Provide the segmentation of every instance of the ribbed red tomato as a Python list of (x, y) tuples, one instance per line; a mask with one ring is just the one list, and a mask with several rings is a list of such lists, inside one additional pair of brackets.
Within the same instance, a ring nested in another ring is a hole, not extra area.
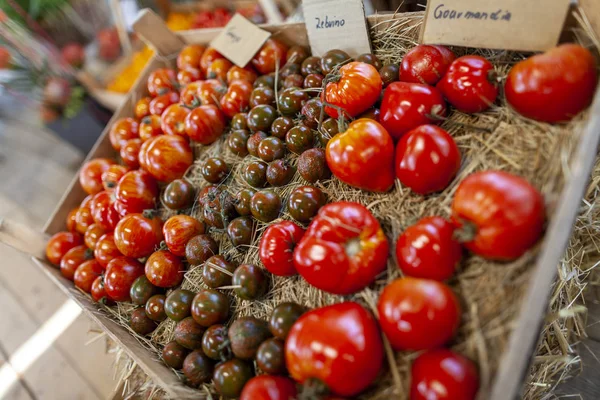
[(93, 252), (84, 245), (80, 245), (72, 248), (63, 256), (60, 262), (60, 269), (63, 276), (68, 279), (72, 281), (76, 269), (84, 262), (93, 258)]
[[(101, 178), (102, 183), (104, 190), (113, 190), (116, 186), (124, 174), (129, 171), (129, 168), (126, 166), (116, 164), (112, 164), (107, 170), (102, 173)], [(132, 139), (135, 140), (140, 140), (138, 139)]]
[(226, 126), (226, 121), (222, 112), (214, 105), (203, 105), (192, 110), (187, 116), (185, 120), (185, 132), (189, 138), (204, 145), (209, 145), (218, 139), (224, 131)]
[(94, 223), (94, 224), (90, 225), (86, 231), (84, 235), (84, 243), (91, 251), (95, 250), (97, 243), (101, 236), (103, 236), (107, 231), (99, 225)]
[(105, 158), (96, 158), (85, 163), (79, 171), (79, 181), (84, 191), (89, 195), (95, 194), (103, 190), (102, 178), (102, 174), (110, 168), (115, 162), (114, 160)]
[(141, 149), (139, 158), (140, 166), (158, 180), (167, 183), (182, 177), (188, 169), (193, 164), (193, 153), (187, 138), (176, 135), (160, 135), (145, 142)]
[(205, 76), (208, 68), (215, 60), (224, 58), (225, 57), (215, 49), (209, 46), (203, 53), (199, 61), (199, 65)]
[(77, 268), (74, 273), (73, 277), (73, 281), (76, 287), (87, 293), (91, 292), (92, 285), (95, 279), (101, 275), (103, 271), (103, 269), (97, 261), (93, 259), (82, 262)]
[(174, 254), (181, 257), (185, 256), (185, 251), (187, 243), (191, 238), (205, 232), (205, 225), (198, 220), (190, 216), (181, 214), (173, 216), (168, 219), (163, 226), (163, 233), (165, 242), (169, 250)]
[(144, 118), (145, 116), (150, 115), (149, 105), (152, 98), (148, 97), (144, 97), (142, 98), (136, 102), (136, 104), (134, 108), (134, 114), (136, 119), (140, 120)]
[(197, 82), (192, 82), (188, 84), (181, 90), (180, 95), (180, 103), (189, 107), (198, 106), (199, 100), (198, 94), (204, 82), (205, 81), (195, 81)]
[(161, 127), (161, 117), (157, 115), (149, 115), (141, 120), (139, 132), (139, 137), (143, 142), (153, 137), (163, 134)]
[(255, 69), (262, 75), (263, 75), (275, 72), (277, 65), (280, 70), (285, 65), (287, 56), (288, 47), (284, 44), (276, 39), (270, 38), (265, 43), (251, 61)]
[(170, 105), (175, 104), (179, 101), (179, 93), (175, 91), (169, 91), (156, 97), (150, 102), (149, 107), (151, 114), (160, 117), (162, 114)]
[(225, 82), (227, 78), (227, 73), (233, 65), (230, 61), (225, 58), (215, 60), (211, 63), (207, 69), (206, 74), (206, 79), (216, 79)]
[(180, 285), (183, 280), (185, 271), (185, 267), (181, 259), (169, 251), (164, 250), (160, 250), (151, 254), (147, 260), (145, 266), (145, 274), (149, 281), (155, 286), (165, 288), (174, 287)]
[(92, 217), (95, 223), (105, 230), (108, 231), (113, 231), (120, 219), (120, 217), (114, 206), (114, 201), (112, 197), (112, 191), (107, 191), (105, 190), (98, 193), (93, 197), (90, 208)]
[(139, 168), (139, 153), (141, 149), (143, 142), (141, 138), (135, 138), (127, 141), (120, 149), (119, 154), (123, 162), (130, 168), (135, 169)]
[(200, 68), (200, 61), (204, 52), (205, 52), (206, 48), (202, 45), (192, 44), (184, 47), (179, 54), (177, 58), (177, 66), (180, 70), (188, 67), (195, 68)]
[(137, 260), (133, 258), (120, 256), (111, 260), (106, 268), (105, 281), (105, 290), (107, 295), (112, 299), (116, 301), (126, 301), (130, 300), (130, 290), (133, 283), (138, 277), (144, 274), (144, 266)]
[(231, 83), (223, 97), (220, 100), (221, 111), (230, 119), (236, 114), (245, 111), (249, 106), (250, 95), (251, 95), (254, 86), (249, 82), (245, 80), (236, 80)]
[(291, 377), (301, 383), (313, 378), (325, 384), (332, 394), (343, 396), (355, 396), (368, 387), (376, 378), (382, 366), (384, 357), (383, 345), (378, 327), (374, 317), (359, 304), (352, 302), (345, 302), (312, 310), (302, 315), (293, 325), (286, 340), (285, 347), (286, 364)]
[(147, 209), (154, 209), (157, 196), (159, 192), (157, 182), (148, 172), (140, 170), (135, 170), (127, 173), (122, 177), (114, 191), (115, 199), (115, 207), (122, 217), (129, 213), (140, 213)]
[(293, 252), (297, 244), (304, 236), (305, 230), (301, 227), (290, 221), (282, 221), (268, 226), (260, 240), (259, 249), (259, 254), (261, 261), (267, 270), (275, 275), (282, 276), (288, 276), (295, 275), (297, 272), (294, 266)]
[(139, 258), (147, 257), (154, 252), (154, 249), (158, 247), (163, 239), (162, 228), (163, 223), (161, 219), (156, 216), (149, 218), (142, 214), (129, 214), (121, 219), (117, 225), (114, 232), (114, 240), (117, 247), (122, 254), (128, 257)]
[(245, 385), (240, 396), (240, 400), (291, 400), (297, 398), (297, 391), (295, 382), (287, 377), (266, 375), (259, 375), (249, 380)]
[(107, 305), (113, 305), (114, 303), (108, 296), (106, 292), (104, 281), (104, 276), (97, 276), (92, 285), (90, 294), (92, 298), (95, 302), (102, 302)]
[(161, 116), (161, 129), (165, 134), (172, 135), (186, 136), (185, 127), (185, 120), (187, 116), (190, 112), (190, 110), (184, 106), (180, 104), (172, 104), (165, 110)]
[(83, 244), (83, 240), (80, 234), (69, 232), (59, 232), (52, 236), (49, 240), (46, 246), (46, 257), (50, 263), (56, 266), (59, 266), (62, 259), (68, 251), (75, 247)]
[(220, 101), (227, 91), (227, 87), (223, 83), (218, 80), (214, 79), (207, 79), (201, 83), (198, 90), (196, 94), (198, 99), (202, 105), (220, 105)]
[(115, 258), (122, 256), (115, 243), (113, 233), (107, 233), (100, 237), (96, 245), (94, 252), (94, 257), (100, 264), (104, 268), (106, 268), (110, 261)]
[(198, 81), (204, 78), (204, 75), (201, 70), (197, 68), (187, 67), (187, 68), (179, 70), (177, 74), (177, 79), (179, 86), (183, 86), (193, 82)]
[(122, 146), (126, 141), (139, 137), (139, 124), (135, 119), (127, 117), (128, 118), (122, 118), (114, 122), (111, 127), (109, 133), (109, 139), (113, 148), (118, 152)]
[(175, 89), (177, 85), (176, 74), (175, 70), (167, 68), (160, 68), (151, 72), (148, 78), (147, 82), (147, 86), (149, 94), (153, 97), (163, 94), (165, 92), (170, 91)]
[(79, 209), (79, 207), (72, 209), (68, 214), (66, 220), (66, 226), (68, 231), (71, 232), (76, 232), (76, 215)]
[(405, 54), (401, 62), (399, 73), (399, 80), (406, 82), (434, 85), (443, 77), (450, 65), (456, 57), (453, 52), (444, 46), (434, 45), (418, 45)]
[(229, 84), (235, 80), (241, 79), (253, 83), (257, 78), (257, 74), (255, 69), (249, 64), (242, 68), (235, 65), (227, 72), (227, 83)]
[(91, 211), (90, 207), (80, 207), (77, 212), (75, 216), (75, 222), (76, 224), (75, 229), (79, 234), (84, 235), (87, 230), (94, 222)]

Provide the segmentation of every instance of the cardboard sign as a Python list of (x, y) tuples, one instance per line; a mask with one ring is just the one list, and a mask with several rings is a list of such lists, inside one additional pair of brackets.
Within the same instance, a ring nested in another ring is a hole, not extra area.
[(210, 45), (232, 62), (238, 66), (243, 67), (248, 64), (253, 57), (259, 50), (271, 34), (268, 32), (259, 28), (241, 15), (236, 13), (218, 36), (212, 41)]
[(421, 34), (421, 42), (427, 44), (442, 44), (484, 48), (517, 50), (522, 51), (543, 51), (555, 46), (558, 42), (569, 7), (570, 0), (505, 0), (501, 1), (493, 0), (429, 0), (427, 7), (425, 19)]
[(319, 56), (332, 49), (340, 49), (346, 51), (350, 56), (355, 57), (361, 54), (371, 52), (369, 37), (362, 0), (303, 0), (302, 4), (306, 27), (313, 56)]

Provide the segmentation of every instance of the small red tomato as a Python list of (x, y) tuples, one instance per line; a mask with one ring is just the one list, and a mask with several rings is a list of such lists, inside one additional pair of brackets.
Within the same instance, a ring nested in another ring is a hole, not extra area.
[(77, 268), (85, 261), (93, 259), (93, 252), (84, 245), (80, 245), (72, 248), (63, 256), (60, 262), (60, 270), (62, 275), (69, 280), (73, 280), (74, 274)]
[(443, 283), (433, 280), (405, 277), (396, 280), (386, 286), (380, 296), (378, 303), (379, 322), (382, 330), (395, 350), (420, 350), (436, 348), (445, 344), (453, 337), (460, 323), (461, 311), (458, 299), (449, 287)]
[(75, 271), (73, 276), (73, 280), (76, 287), (87, 293), (91, 292), (92, 285), (95, 279), (101, 275), (104, 270), (96, 260), (91, 259), (80, 264)]
[(70, 250), (75, 247), (83, 244), (83, 239), (79, 234), (70, 232), (59, 232), (52, 236), (49, 240), (46, 246), (46, 256), (49, 262), (58, 267), (64, 255)]
[(531, 184), (521, 177), (502, 171), (485, 171), (472, 174), (462, 181), (456, 190), (452, 205), (452, 219), (457, 226), (461, 227), (471, 235), (464, 244), (467, 249), (485, 258), (499, 260), (512, 260), (518, 258), (537, 242), (542, 234), (544, 225), (545, 209), (543, 197)]
[(201, 82), (197, 95), (198, 99), (202, 105), (219, 105), (221, 99), (227, 91), (227, 87), (223, 83), (218, 80), (214, 79), (208, 79), (202, 82)]
[(120, 217), (114, 206), (114, 201), (112, 198), (112, 191), (103, 191), (96, 194), (92, 200), (90, 208), (94, 223), (98, 225), (106, 231), (113, 231), (119, 221)]
[(113, 233), (107, 233), (100, 237), (98, 241), (94, 250), (94, 257), (100, 264), (104, 268), (106, 268), (110, 261), (115, 258), (122, 256), (115, 243)]
[[(123, 165), (113, 164), (107, 170), (102, 173), (101, 178), (102, 183), (104, 190), (113, 190), (116, 186), (124, 174), (129, 171), (129, 168)], [(137, 140), (136, 138), (131, 140)]]
[(209, 47), (203, 53), (199, 61), (200, 70), (201, 69), (205, 75), (209, 67), (215, 60), (224, 58), (224, 56), (219, 53), (215, 48)]
[(121, 118), (113, 123), (109, 132), (109, 139), (113, 148), (118, 152), (126, 141), (139, 137), (139, 124), (135, 119), (131, 118)]
[(88, 228), (84, 236), (84, 243), (91, 251), (95, 250), (97, 243), (101, 236), (103, 236), (107, 231), (98, 224), (91, 224)]
[(253, 83), (257, 78), (257, 74), (254, 68), (250, 64), (242, 68), (238, 66), (234, 65), (228, 70), (226, 78), (227, 78), (227, 83), (229, 84), (235, 80), (239, 79), (249, 81), (247, 82)]
[(130, 214), (122, 218), (117, 225), (114, 232), (114, 240), (117, 247), (122, 254), (128, 257), (139, 258), (146, 257), (153, 253), (155, 248), (158, 247), (163, 239), (162, 228), (162, 220), (158, 217), (148, 218), (142, 214)]
[(399, 75), (399, 80), (406, 82), (434, 85), (444, 76), (447, 70), (456, 57), (453, 52), (444, 46), (432, 45), (417, 45), (406, 54), (401, 61)]
[(295, 275), (297, 272), (294, 266), (293, 257), (293, 252), (297, 244), (304, 236), (305, 230), (299, 226), (290, 221), (281, 221), (281, 222), (270, 225), (265, 231), (260, 241), (259, 250), (260, 260), (268, 271), (275, 275), (282, 276), (288, 276)]
[(195, 106), (199, 105), (199, 92), (201, 88), (205, 81), (195, 81), (197, 82), (192, 82), (188, 84), (181, 90), (180, 97), (180, 103), (189, 107)]
[(185, 136), (185, 120), (190, 111), (189, 109), (179, 104), (172, 104), (165, 110), (161, 116), (161, 128), (164, 133), (170, 135), (174, 135)]
[(145, 274), (149, 281), (155, 286), (165, 288), (174, 287), (180, 285), (183, 279), (185, 271), (185, 267), (181, 259), (169, 251), (164, 250), (160, 250), (151, 254), (147, 260), (145, 266)]
[(384, 270), (387, 264), (388, 242), (377, 220), (366, 207), (360, 204), (351, 202), (337, 202), (323, 206), (309, 226), (307, 231), (294, 251), (294, 265), (299, 274), (303, 276), (307, 282), (321, 290), (336, 294), (349, 294), (359, 291), (373, 282), (378, 274)]
[(163, 233), (165, 242), (169, 250), (174, 254), (181, 257), (185, 256), (185, 249), (188, 241), (194, 236), (205, 233), (205, 227), (203, 223), (190, 216), (181, 214), (173, 216), (168, 219), (163, 226)]
[(259, 375), (249, 380), (245, 385), (240, 396), (240, 400), (289, 400), (297, 398), (297, 391), (295, 382), (287, 377), (266, 375)]
[(405, 275), (421, 278), (443, 281), (451, 277), (455, 271), (461, 258), (462, 249), (460, 243), (453, 238), (455, 228), (451, 223), (440, 217), (425, 217), (409, 227), (398, 237), (396, 244), (396, 255), (399, 267)]
[(66, 226), (68, 231), (71, 232), (76, 232), (76, 215), (79, 209), (79, 207), (71, 210), (68, 214), (66, 220)]
[(98, 276), (92, 284), (90, 293), (92, 298), (95, 302), (103, 302), (107, 305), (113, 305), (113, 302), (108, 296), (105, 289), (104, 278), (103, 276)]
[(450, 66), (442, 79), (438, 82), (437, 87), (450, 104), (460, 111), (467, 113), (475, 113), (483, 111), (489, 108), (495, 101), (499, 90), (498, 86), (497, 75), (492, 64), (483, 57), (472, 55), (457, 58)]
[(193, 164), (193, 153), (187, 138), (176, 135), (162, 135), (151, 139), (144, 143), (140, 152), (140, 166), (158, 180), (167, 183), (182, 177), (188, 169)]
[[(379, 98), (382, 88), (382, 80), (376, 68), (369, 64), (361, 62), (350, 62), (339, 69), (340, 80), (327, 83), (321, 98), (326, 102), (343, 109), (345, 116), (355, 117), (371, 107)], [(325, 105), (325, 112), (333, 118), (338, 118), (340, 109)]]
[(121, 256), (113, 259), (109, 262), (106, 271), (104, 283), (106, 294), (113, 300), (121, 302), (130, 300), (130, 290), (133, 283), (138, 277), (144, 274), (144, 266), (137, 260), (133, 258)]
[(140, 170), (137, 170), (128, 172), (122, 177), (114, 191), (115, 197), (115, 207), (122, 217), (129, 213), (140, 213), (147, 209), (154, 209), (159, 190), (156, 181), (148, 172)]
[(461, 158), (459, 150), (454, 140), (446, 130), (434, 125), (421, 125), (402, 136), (396, 147), (396, 176), (404, 186), (409, 187), (413, 192), (423, 195), (441, 191), (447, 187), (456, 175), (460, 168)]
[(428, 351), (418, 356), (412, 364), (410, 396), (410, 400), (475, 400), (479, 387), (479, 375), (475, 364), (467, 358), (448, 349), (437, 349)]
[(234, 65), (230, 61), (225, 58), (215, 60), (211, 63), (207, 69), (206, 74), (206, 79), (216, 79), (225, 82), (227, 78), (227, 74), (229, 70)]
[(180, 70), (177, 74), (177, 80), (180, 86), (183, 86), (196, 81), (203, 79), (203, 75), (201, 71), (196, 68), (189, 67)]
[(156, 97), (150, 102), (149, 109), (152, 115), (161, 116), (162, 114), (170, 105), (175, 104), (180, 100), (178, 92), (174, 91), (170, 91)]
[(276, 71), (277, 65), (280, 70), (285, 65), (287, 56), (288, 47), (278, 40), (270, 38), (265, 43), (251, 61), (254, 67), (262, 76)]
[(590, 105), (593, 98), (598, 80), (596, 62), (591, 52), (584, 47), (574, 44), (563, 44), (542, 54), (535, 55), (514, 65), (508, 74), (505, 85), (506, 100), (517, 112), (526, 117), (545, 122), (554, 122), (567, 121)]
[(293, 325), (286, 340), (285, 347), (285, 355), (287, 368), (292, 378), (301, 383), (313, 378), (323, 382), (333, 394), (341, 396), (355, 396), (369, 386), (375, 379), (381, 369), (384, 357), (383, 345), (377, 324), (373, 316), (356, 302), (345, 302), (312, 310), (302, 315)]
[(243, 80), (236, 80), (231, 83), (227, 89), (225, 95), (221, 98), (220, 103), (222, 112), (230, 119), (236, 114), (245, 111), (249, 106), (249, 102), (253, 87), (250, 82)]
[(361, 189), (379, 192), (386, 192), (394, 186), (394, 144), (392, 138), (381, 124), (373, 120), (364, 118), (352, 122), (344, 133), (336, 134), (328, 143), (326, 149), (326, 159), (328, 167), (335, 176), (343, 182)]
[(91, 195), (87, 195), (81, 203), (80, 206), (80, 208), (90, 208), (92, 199), (93, 199), (93, 195), (89, 194)]
[(184, 47), (179, 54), (177, 58), (177, 69), (194, 68), (200, 68), (200, 61), (204, 52), (205, 52), (206, 48), (202, 45), (192, 44)]
[(96, 158), (85, 163), (79, 171), (79, 181), (84, 191), (88, 194), (93, 195), (103, 190), (102, 178), (102, 174), (109, 169), (111, 165), (115, 164), (114, 160), (103, 158)]
[(173, 69), (165, 68), (160, 68), (151, 72), (148, 78), (147, 82), (147, 86), (149, 94), (153, 97), (155, 97), (165, 92), (173, 90), (177, 86), (176, 73)]
[(87, 230), (94, 222), (94, 221), (90, 207), (80, 207), (77, 212), (75, 216), (76, 226), (76, 230), (79, 234), (84, 235)]
[(140, 120), (149, 115), (150, 115), (149, 105), (151, 100), (153, 100), (149, 97), (143, 97), (142, 99), (138, 100), (134, 108), (134, 114), (136, 119)]
[(224, 131), (226, 126), (226, 121), (222, 112), (214, 105), (203, 105), (192, 110), (187, 116), (185, 120), (185, 132), (189, 138), (204, 145), (209, 145), (218, 139)]
[(124, 163), (130, 168), (135, 169), (139, 168), (139, 154), (141, 147), (143, 143), (142, 139), (137, 138), (128, 140), (121, 148), (119, 153)]
[(141, 120), (139, 132), (139, 138), (144, 142), (148, 140), (153, 137), (163, 134), (161, 126), (161, 117), (158, 115), (150, 115)]

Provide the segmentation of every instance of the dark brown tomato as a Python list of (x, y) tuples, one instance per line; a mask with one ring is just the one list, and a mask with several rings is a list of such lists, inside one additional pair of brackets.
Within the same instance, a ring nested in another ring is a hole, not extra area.
[(300, 186), (293, 190), (288, 201), (288, 212), (294, 219), (300, 222), (308, 222), (315, 216), (320, 208), (326, 204), (326, 200), (325, 196), (321, 190), (313, 186)]
[(282, 140), (276, 137), (267, 137), (262, 140), (259, 144), (258, 149), (258, 155), (262, 160), (266, 162), (270, 162), (274, 160), (279, 159), (284, 157), (286, 152), (286, 146)]
[(215, 240), (209, 234), (202, 234), (194, 237), (187, 242), (185, 253), (186, 259), (190, 265), (196, 266), (201, 264), (211, 257), (219, 253), (219, 247)]
[(248, 129), (246, 123), (247, 113), (236, 113), (231, 120), (230, 126), (232, 130), (244, 130)]
[(233, 359), (219, 364), (215, 368), (212, 379), (215, 390), (224, 397), (229, 398), (238, 398), (247, 382), (255, 375), (251, 364), (245, 361), (237, 359)]
[(317, 129), (322, 113), (323, 108), (323, 104), (320, 98), (316, 97), (307, 101), (302, 108), (301, 113), (304, 118), (303, 120), (303, 124), (312, 129)]
[(300, 74), (293, 74), (286, 77), (283, 82), (283, 88), (285, 89), (297, 87), (295, 88), (303, 88), (304, 81), (304, 77)]
[(247, 145), (248, 140), (250, 136), (249, 131), (242, 129), (236, 130), (231, 133), (228, 138), (227, 143), (229, 150), (233, 153), (239, 156), (243, 157), (248, 154)]
[(339, 133), (339, 128), (338, 121), (333, 118), (329, 118), (322, 122), (319, 132), (319, 140), (324, 147), (326, 146), (330, 139)]
[(335, 49), (327, 52), (321, 57), (321, 69), (323, 74), (326, 75), (333, 71), (337, 67), (341, 66), (352, 58), (343, 50)]
[[(298, 64), (286, 64), (279, 72), (280, 78), (284, 80), (288, 78), (289, 76), (294, 75), (301, 75), (301, 66)], [(284, 82), (284, 86), (285, 88), (285, 84)]]
[(207, 260), (203, 268), (202, 273), (203, 282), (210, 288), (217, 288), (230, 285), (232, 280), (233, 273), (236, 268), (235, 264), (226, 260), (222, 255), (215, 255)]
[(304, 306), (290, 302), (280, 304), (272, 311), (269, 321), (269, 329), (272, 335), (282, 340), (286, 339), (290, 330), (295, 322), (307, 311)]
[(305, 89), (310, 88), (321, 88), (322, 86), (324, 77), (320, 74), (310, 74), (305, 77), (305, 78), (303, 82), (303, 86)]
[(174, 333), (174, 339), (177, 343), (186, 348), (192, 350), (201, 348), (202, 342), (202, 337), (206, 329), (200, 325), (191, 317), (187, 317), (177, 323)]
[(265, 131), (269, 130), (272, 124), (277, 117), (277, 111), (272, 105), (259, 105), (251, 109), (247, 117), (247, 124), (249, 129), (253, 132), (261, 131)]
[(271, 126), (271, 135), (280, 139), (284, 139), (287, 133), (294, 125), (294, 121), (289, 117), (282, 116), (276, 119)]
[(182, 370), (186, 379), (188, 386), (197, 387), (204, 383), (208, 383), (211, 379), (214, 367), (214, 362), (205, 355), (202, 350), (194, 350), (185, 357)]
[(142, 336), (146, 336), (155, 330), (158, 324), (147, 316), (144, 307), (138, 308), (133, 311), (130, 318), (130, 327), (133, 331)]
[(301, 154), (305, 151), (313, 147), (314, 139), (314, 135), (312, 131), (309, 127), (302, 125), (298, 125), (289, 130), (286, 136), (286, 143), (288, 150), (292, 152), (297, 154)]
[(235, 208), (238, 213), (243, 216), (251, 214), (250, 205), (252, 196), (256, 193), (256, 190), (249, 188), (244, 188), (239, 191), (235, 198)]
[(275, 93), (273, 88), (266, 86), (263, 86), (256, 88), (252, 91), (249, 104), (253, 108), (259, 105), (271, 105), (271, 106), (275, 105)]
[(205, 223), (215, 228), (222, 229), (227, 225), (230, 220), (236, 216), (234, 205), (234, 202), (230, 194), (221, 186), (209, 185), (202, 189), (199, 196), (199, 202), (202, 212), (202, 216)]
[(395, 64), (391, 64), (383, 67), (379, 69), (379, 73), (382, 79), (383, 87), (387, 87), (390, 83), (395, 82), (399, 80), (399, 65)]
[(302, 107), (309, 97), (307, 93), (296, 87), (297, 88), (288, 88), (279, 93), (278, 103), (279, 105), (279, 111), (285, 116), (294, 117), (301, 111)]
[(227, 228), (227, 233), (233, 246), (241, 250), (246, 250), (252, 241), (254, 230), (254, 226), (253, 219), (247, 215), (243, 217), (239, 217), (230, 222)]
[(258, 220), (264, 222), (269, 222), (277, 218), (281, 210), (281, 200), (278, 194), (271, 190), (264, 190), (256, 193), (251, 200), (251, 212), (253, 217)]
[(165, 311), (165, 302), (166, 296), (162, 294), (158, 294), (151, 297), (147, 302), (145, 306), (145, 311), (147, 316), (151, 319), (155, 321), (160, 322), (167, 318)]
[(302, 75), (306, 76), (310, 74), (323, 74), (321, 67), (321, 58), (313, 56), (305, 58), (301, 65), (301, 71)]
[(250, 316), (237, 318), (229, 328), (228, 333), (231, 349), (235, 357), (246, 360), (253, 359), (256, 355), (259, 345), (271, 336), (268, 327), (267, 321)]
[(235, 271), (233, 275), (232, 282), (232, 286), (239, 286), (234, 289), (235, 294), (240, 298), (244, 300), (254, 300), (259, 298), (266, 293), (268, 283), (266, 275), (262, 269), (252, 264), (241, 264)]
[(250, 186), (258, 188), (265, 187), (267, 183), (266, 176), (267, 164), (261, 161), (253, 161), (245, 167), (243, 174), (244, 179)]
[(268, 183), (273, 186), (281, 186), (285, 185), (291, 181), (296, 171), (294, 167), (290, 165), (287, 161), (282, 159), (278, 159), (270, 163), (267, 169), (266, 176)]
[(137, 305), (145, 305), (150, 298), (155, 295), (160, 293), (161, 289), (152, 284), (145, 275), (141, 275), (134, 281), (130, 289), (130, 296), (133, 303)]
[(270, 338), (265, 341), (259, 346), (256, 357), (257, 366), (265, 373), (272, 375), (278, 375), (285, 374), (286, 370), (284, 350), (284, 343), (282, 340), (275, 338)]
[(249, 154), (255, 157), (258, 157), (258, 146), (262, 140), (268, 137), (266, 133), (262, 131), (258, 131), (251, 135), (247, 143), (247, 149)]
[(190, 316), (191, 314), (191, 306), (195, 293), (189, 290), (183, 289), (176, 289), (167, 296), (165, 301), (164, 308), (166, 316), (172, 320), (176, 321), (180, 321)]
[(325, 150), (321, 148), (313, 148), (302, 153), (298, 160), (298, 171), (303, 178), (309, 182), (313, 183), (322, 180), (330, 178), (331, 172), (327, 164), (325, 154)]
[(214, 184), (219, 183), (225, 179), (229, 173), (229, 167), (225, 161), (221, 158), (213, 157), (208, 159), (203, 163), (202, 167), (201, 172), (205, 180), (209, 182)]
[(382, 68), (382, 64), (381, 62), (377, 56), (371, 53), (366, 53), (358, 56), (355, 60), (361, 62), (363, 62), (369, 64), (373, 66), (378, 70)]
[(168, 184), (164, 190), (162, 196), (163, 204), (168, 208), (172, 210), (179, 210), (191, 207), (194, 200), (196, 191), (193, 185), (188, 181), (184, 179), (176, 179)]
[(208, 327), (212, 325), (222, 323), (226, 321), (229, 315), (229, 300), (228, 296), (214, 289), (201, 289), (196, 295), (193, 300), (191, 310), (192, 318), (200, 325), (204, 327)]
[(253, 86), (254, 88), (263, 87), (268, 87), (272, 89), (274, 89), (275, 85), (275, 78), (274, 74), (266, 74), (268, 75), (263, 75), (257, 78), (254, 83)]
[(171, 368), (176, 369), (181, 369), (183, 366), (184, 360), (190, 350), (188, 350), (174, 341), (171, 341), (164, 346), (162, 352), (162, 358), (164, 363)]
[(357, 117), (357, 119), (364, 118), (372, 119), (373, 120), (379, 122), (380, 113), (380, 109), (376, 108), (370, 108), (364, 112)]
[(287, 64), (296, 64), (301, 65), (304, 60), (310, 56), (310, 52), (307, 48), (302, 46), (294, 45), (288, 49), (287, 56)]
[(213, 325), (207, 329), (202, 338), (202, 350), (210, 359), (221, 361), (226, 361), (231, 355), (231, 351), (228, 344), (227, 330), (226, 326), (219, 324)]

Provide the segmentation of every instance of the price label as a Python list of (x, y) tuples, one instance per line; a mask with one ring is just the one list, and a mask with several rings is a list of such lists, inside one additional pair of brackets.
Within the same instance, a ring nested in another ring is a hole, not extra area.
[(472, 47), (526, 51), (543, 51), (555, 46), (558, 42), (569, 7), (570, 0), (545, 0), (541, 1), (505, 0), (500, 2), (496, 0), (429, 0), (421, 33), (421, 42), (427, 44), (442, 44)]
[(235, 14), (227, 25), (224, 27), (222, 32), (211, 42), (211, 46), (235, 64), (241, 67), (246, 66), (270, 36), (270, 33), (258, 27), (248, 20), (239, 14)]

